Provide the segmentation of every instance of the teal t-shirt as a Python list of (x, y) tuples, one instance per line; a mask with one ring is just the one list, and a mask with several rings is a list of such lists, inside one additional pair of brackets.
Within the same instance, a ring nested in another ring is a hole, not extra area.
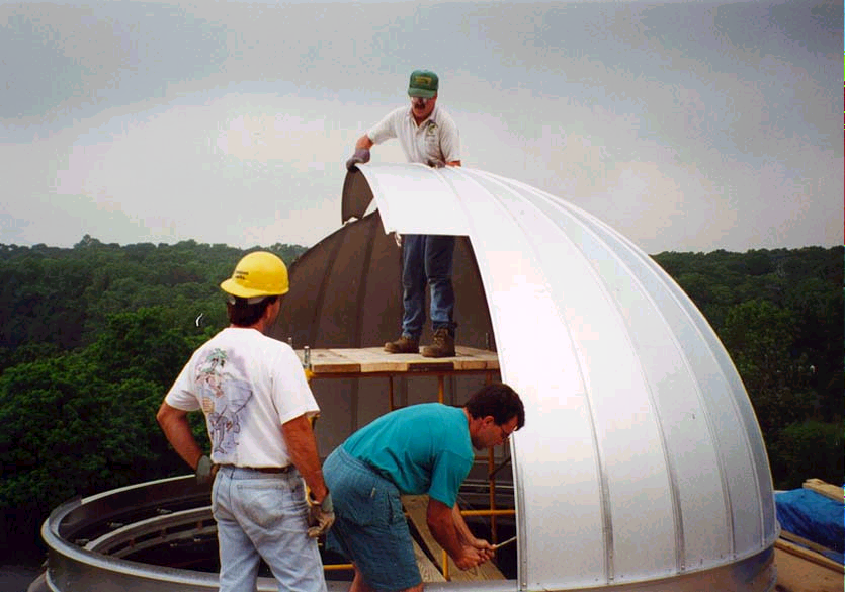
[(454, 506), (459, 486), (468, 475), (473, 465), (475, 457), (471, 441), (467, 417), (462, 409), (435, 403), (415, 405), (391, 412), (375, 420), (350, 436), (342, 445), (348, 454), (363, 461), (393, 482), (402, 494), (420, 495), (424, 493), (450, 507)]

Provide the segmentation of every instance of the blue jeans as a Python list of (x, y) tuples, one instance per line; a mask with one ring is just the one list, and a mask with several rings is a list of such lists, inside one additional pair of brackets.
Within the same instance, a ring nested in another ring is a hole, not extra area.
[(260, 559), (264, 559), (278, 583), (278, 591), (315, 592), (327, 592), (317, 540), (307, 536), (307, 522), (308, 510), (303, 479), (295, 469), (283, 474), (267, 474), (249, 469), (221, 467), (215, 480), (212, 493), (212, 511), (217, 522), (220, 559), (220, 592), (255, 592)]
[(453, 335), (455, 324), (452, 318), (454, 306), (454, 294), (451, 279), (455, 237), (438, 235), (403, 235), (403, 271), (402, 276), (404, 315), (402, 326), (402, 334), (418, 340), (426, 320), (425, 307), (425, 293), (426, 283), (430, 284), (431, 300), (431, 320), (434, 331), (445, 327)]

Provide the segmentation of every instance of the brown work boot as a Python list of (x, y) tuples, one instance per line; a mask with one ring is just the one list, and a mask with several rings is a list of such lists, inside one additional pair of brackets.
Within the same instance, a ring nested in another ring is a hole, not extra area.
[(419, 353), (419, 340), (405, 335), (402, 335), (398, 340), (385, 343), (384, 350), (389, 353)]
[(436, 329), (433, 336), (432, 345), (423, 347), (421, 353), (424, 357), (450, 357), (455, 355), (454, 338), (446, 328)]

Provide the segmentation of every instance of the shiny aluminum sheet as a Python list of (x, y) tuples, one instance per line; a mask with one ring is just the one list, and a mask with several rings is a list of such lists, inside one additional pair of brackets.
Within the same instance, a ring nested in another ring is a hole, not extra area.
[(770, 548), (777, 535), (770, 471), (759, 427), (737, 372), (720, 341), (685, 294), (653, 260), (618, 233), (574, 205), (530, 186), (482, 171), (460, 168), (433, 169), (412, 164), (360, 166), (360, 174), (367, 180), (387, 232), (464, 235), (471, 242), (482, 279), (499, 352), (503, 381), (514, 387), (526, 403), (526, 427), (512, 438), (519, 537), (519, 588), (559, 590), (654, 580), (735, 563)]
[[(169, 549), (174, 564), (186, 559), (185, 549), (193, 547), (189, 563), (199, 558), (196, 545), (203, 547), (209, 543), (203, 540), (214, 528), (208, 486), (197, 485), (193, 474), (182, 477), (160, 480), (121, 488), (65, 503), (54, 510), (42, 527), (42, 535), (49, 549), (49, 569), (28, 588), (31, 592), (73, 592), (94, 590), (98, 592), (123, 592), (128, 590), (148, 592), (210, 592), (219, 588), (218, 574), (142, 563), (130, 559), (139, 547)], [(774, 549), (770, 547), (754, 556), (727, 565), (658, 580), (612, 586), (613, 592), (696, 592), (703, 589), (724, 592), (768, 592), (775, 586)], [(520, 589), (514, 580), (426, 583), (428, 592), (515, 592)], [(277, 591), (275, 579), (259, 576), (257, 592)], [(348, 582), (328, 581), (328, 592), (344, 592), (349, 586)], [(612, 588), (601, 586), (586, 588), (557, 588), (571, 592), (593, 592)]]

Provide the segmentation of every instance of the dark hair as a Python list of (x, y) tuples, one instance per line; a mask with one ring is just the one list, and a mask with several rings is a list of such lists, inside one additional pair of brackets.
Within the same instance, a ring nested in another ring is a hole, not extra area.
[(278, 295), (269, 296), (258, 302), (250, 305), (247, 299), (231, 296), (227, 304), (228, 317), (231, 324), (240, 327), (250, 327), (259, 321), (264, 314), (268, 306), (273, 305), (278, 299)]
[(516, 429), (523, 427), (525, 420), (523, 403), (515, 391), (506, 384), (492, 384), (484, 387), (471, 396), (465, 406), (473, 418), (483, 418), (491, 415), (497, 425), (504, 425), (516, 415), (517, 423)]

